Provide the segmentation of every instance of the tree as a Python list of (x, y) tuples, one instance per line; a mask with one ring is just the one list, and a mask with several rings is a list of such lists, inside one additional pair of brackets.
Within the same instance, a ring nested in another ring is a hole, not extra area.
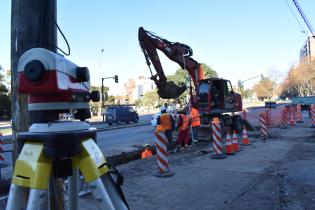
[(0, 119), (10, 119), (11, 117), (11, 97), (10, 97), (8, 88), (7, 88), (4, 74), (2, 72), (4, 71), (1, 65), (0, 68)]
[(289, 97), (306, 96), (315, 95), (315, 60), (310, 61), (312, 62), (302, 62), (298, 65), (297, 66), (293, 66), (288, 72), (285, 79), (284, 80), (281, 84), (280, 88), (281, 90), (281, 96), (282, 98)]
[(154, 107), (158, 106), (159, 104), (160, 99), (157, 93), (157, 90), (152, 90), (152, 91), (145, 93), (143, 97), (141, 99), (140, 103), (139, 103), (141, 106)]
[(269, 99), (272, 98), (273, 94), (274, 86), (275, 88), (276, 84), (268, 78), (266, 77), (253, 87), (253, 92), (255, 93), (259, 100)]
[[(167, 80), (169, 81), (173, 81), (176, 84), (180, 86), (185, 85), (188, 87), (189, 87), (189, 75), (188, 71), (184, 70), (180, 68), (176, 70), (175, 74), (167, 76)], [(211, 68), (211, 67), (204, 63), (202, 63), (201, 66), (205, 73), (205, 78), (214, 78), (218, 77), (218, 75), (216, 71)], [(180, 97), (176, 99), (170, 100), (170, 103), (175, 102), (175, 103), (179, 103), (181, 105), (185, 104), (185, 102), (187, 98), (188, 91), (185, 91)]]
[(208, 78), (217, 78), (218, 76), (217, 72), (209, 66), (207, 64), (203, 63), (202, 62), (201, 66), (205, 73), (205, 77)]
[(111, 95), (110, 96), (109, 94), (108, 99), (106, 102), (109, 104), (115, 104), (115, 96)]

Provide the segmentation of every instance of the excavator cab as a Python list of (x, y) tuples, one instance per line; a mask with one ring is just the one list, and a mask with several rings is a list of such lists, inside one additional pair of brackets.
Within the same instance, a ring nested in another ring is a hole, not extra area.
[(236, 111), (235, 108), (240, 109), (237, 104), (239, 98), (240, 98), (239, 94), (235, 93), (232, 88), (230, 81), (222, 79), (210, 78), (211, 79), (200, 80), (199, 86), (198, 97), (200, 111), (204, 113), (211, 114), (218, 114), (223, 112), (227, 112)]

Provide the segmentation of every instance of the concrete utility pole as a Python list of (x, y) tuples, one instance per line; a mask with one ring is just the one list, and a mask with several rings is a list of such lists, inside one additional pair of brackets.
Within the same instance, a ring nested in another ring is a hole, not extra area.
[(12, 101), (12, 137), (14, 141), (13, 145), (14, 151), (14, 156), (17, 157), (17, 151), (16, 132), (27, 131), (30, 123), (27, 105), (27, 96), (18, 93), (18, 78), (17, 69), (20, 56), (26, 51), (35, 47), (41, 47), (56, 52), (57, 40), (57, 28), (54, 22), (56, 19), (56, 0), (12, 0), (11, 5), (11, 68), (12, 72), (11, 79)]

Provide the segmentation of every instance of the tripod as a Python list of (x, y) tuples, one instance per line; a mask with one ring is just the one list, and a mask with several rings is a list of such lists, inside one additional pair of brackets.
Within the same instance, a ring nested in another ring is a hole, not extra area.
[[(79, 171), (81, 172), (99, 208), (109, 210), (124, 210), (129, 209), (128, 205), (120, 188), (115, 181), (112, 175), (112, 171), (96, 142), (96, 129), (90, 127), (88, 123), (76, 121), (56, 121), (52, 123), (38, 123), (34, 124), (30, 127), (29, 132), (19, 133), (18, 140), (22, 146), (19, 158), (16, 162), (13, 175), (6, 210), (25, 209), (29, 210), (48, 209), (65, 209), (64, 200), (67, 200), (68, 210), (78, 210), (78, 187)], [(65, 182), (65, 177), (69, 177), (66, 185)]]

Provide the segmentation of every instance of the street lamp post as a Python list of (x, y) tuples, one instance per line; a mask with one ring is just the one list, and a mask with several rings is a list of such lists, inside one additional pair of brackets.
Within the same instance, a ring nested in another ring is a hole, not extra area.
[[(102, 102), (102, 110), (105, 106), (105, 102), (104, 87), (104, 81), (105, 79), (109, 79), (113, 78), (116, 84), (117, 82), (118, 84), (118, 75), (114, 75), (113, 77), (107, 77), (101, 78), (101, 86)], [(104, 116), (104, 112), (103, 115), (103, 122), (105, 121)]]
[[(100, 53), (99, 56), (99, 76), (103, 75), (102, 74), (102, 72), (101, 65), (102, 67), (101, 57), (104, 51), (104, 49), (102, 48)], [(98, 107), (101, 112), (102, 115), (102, 111), (103, 105), (98, 104), (100, 105)], [(103, 91), (100, 86), (99, 88), (99, 90), (102, 94)]]

